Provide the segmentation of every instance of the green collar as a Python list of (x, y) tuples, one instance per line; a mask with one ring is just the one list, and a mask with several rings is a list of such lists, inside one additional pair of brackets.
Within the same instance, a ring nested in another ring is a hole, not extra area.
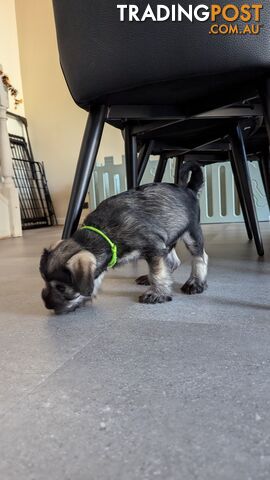
[(117, 253), (117, 245), (112, 242), (107, 235), (100, 230), (92, 226), (87, 226), (85, 225), (81, 227), (81, 230), (86, 229), (92, 231), (93, 231), (98, 234), (106, 240), (110, 246), (112, 255), (111, 259), (108, 265), (108, 267), (112, 268), (113, 267), (115, 266), (118, 260)]

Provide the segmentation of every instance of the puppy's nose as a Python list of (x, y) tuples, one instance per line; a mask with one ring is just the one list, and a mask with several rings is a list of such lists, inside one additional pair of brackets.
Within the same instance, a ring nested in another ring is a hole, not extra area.
[(49, 298), (49, 295), (50, 293), (48, 289), (44, 288), (45, 289), (42, 289), (41, 295), (47, 309), (54, 309), (54, 307), (52, 303)]

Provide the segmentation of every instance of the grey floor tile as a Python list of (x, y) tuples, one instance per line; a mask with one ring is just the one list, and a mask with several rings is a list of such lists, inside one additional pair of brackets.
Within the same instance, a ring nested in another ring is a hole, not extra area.
[(42, 247), (54, 242), (60, 235), (60, 228), (25, 232), (23, 239), (0, 241), (0, 292), (1, 298), (0, 321), (0, 478), (6, 480), (90, 480), (135, 480), (139, 479), (186, 480), (267, 480), (270, 475), (270, 261), (269, 253), (270, 241), (269, 224), (262, 224), (266, 253), (265, 260), (258, 259), (253, 244), (247, 241), (243, 225), (204, 226), (207, 250), (210, 256), (209, 289), (202, 295), (188, 297), (180, 293), (180, 286), (190, 274), (189, 258), (183, 247), (178, 247), (183, 264), (175, 275), (174, 300), (170, 304), (149, 306), (137, 303), (137, 297), (143, 288), (134, 284), (134, 277), (145, 270), (144, 262), (112, 271), (108, 274), (98, 301), (66, 316), (56, 317), (45, 311), (40, 299), (41, 281), (38, 271), (38, 260)]

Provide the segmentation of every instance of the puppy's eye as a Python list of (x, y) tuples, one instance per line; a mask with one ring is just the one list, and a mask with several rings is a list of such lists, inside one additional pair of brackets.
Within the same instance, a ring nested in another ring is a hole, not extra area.
[(64, 293), (65, 291), (65, 286), (60, 284), (58, 284), (57, 286), (56, 284), (56, 288), (60, 293)]

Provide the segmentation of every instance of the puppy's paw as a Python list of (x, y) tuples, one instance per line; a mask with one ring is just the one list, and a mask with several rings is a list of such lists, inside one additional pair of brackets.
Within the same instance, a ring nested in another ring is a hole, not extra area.
[(139, 277), (135, 280), (138, 285), (142, 285), (146, 286), (150, 285), (149, 278), (148, 280), (148, 275), (143, 275)]
[(207, 284), (206, 282), (202, 282), (195, 278), (191, 278), (187, 280), (187, 281), (181, 288), (181, 289), (183, 292), (183, 293), (191, 295), (194, 294), (199, 294), (203, 292), (207, 288)]
[(151, 290), (144, 293), (144, 294), (139, 297), (139, 302), (142, 303), (150, 304), (163, 303), (173, 300), (171, 295), (156, 293), (158, 292), (152, 291)]

